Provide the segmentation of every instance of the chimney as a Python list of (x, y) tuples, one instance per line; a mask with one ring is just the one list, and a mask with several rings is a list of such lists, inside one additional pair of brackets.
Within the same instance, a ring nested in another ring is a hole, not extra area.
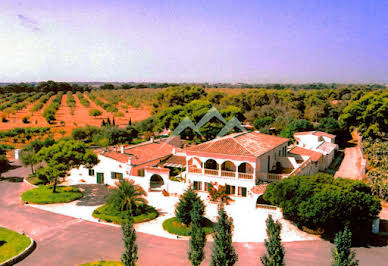
[(153, 143), (154, 141), (154, 137), (150, 137), (150, 142)]
[(175, 147), (173, 147), (172, 152), (173, 156), (174, 155), (176, 154), (176, 150)]
[(124, 154), (124, 149), (125, 151), (124, 146), (125, 145), (121, 145), (120, 148), (121, 153)]
[(131, 165), (131, 163), (132, 157), (129, 157), (128, 160), (127, 164), (130, 165)]

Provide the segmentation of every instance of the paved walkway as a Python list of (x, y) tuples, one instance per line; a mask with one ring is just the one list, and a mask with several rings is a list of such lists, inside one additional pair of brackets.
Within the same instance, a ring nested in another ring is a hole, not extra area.
[[(20, 232), (24, 231), (37, 241), (37, 249), (24, 260), (19, 265), (76, 265), (89, 261), (104, 259), (119, 260), (122, 252), (121, 228), (107, 226), (24, 206), (18, 196), (30, 186), (24, 183), (14, 183), (3, 181), (0, 184), (0, 225)], [(138, 233), (139, 259), (139, 265), (188, 265), (187, 256), (188, 242), (163, 238), (142, 233)], [(284, 243), (286, 250), (286, 265), (330, 265), (330, 250), (331, 244), (326, 241), (317, 240), (313, 241), (290, 242)], [(239, 255), (239, 261), (237, 265), (258, 265), (260, 256), (265, 252), (264, 244), (260, 243), (234, 243), (235, 247)], [(356, 253), (361, 265), (372, 265), (376, 266), (385, 265), (388, 258), (388, 247), (375, 247), (373, 248), (357, 248)], [(211, 242), (206, 246), (206, 259), (203, 265), (209, 265)]]
[(352, 133), (353, 139), (348, 143), (352, 146), (350, 147), (345, 148), (344, 153), (344, 158), (342, 162), (338, 171), (336, 172), (335, 177), (341, 177), (348, 178), (356, 180), (360, 180), (362, 178), (361, 173), (361, 164), (362, 154), (360, 150), (357, 146), (357, 142), (359, 137), (356, 131)]

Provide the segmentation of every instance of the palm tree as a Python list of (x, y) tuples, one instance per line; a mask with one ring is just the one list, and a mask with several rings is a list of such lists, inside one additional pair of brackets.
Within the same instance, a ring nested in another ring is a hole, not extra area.
[(136, 208), (136, 206), (143, 204), (147, 204), (147, 200), (143, 197), (147, 195), (145, 191), (138, 185), (135, 185), (133, 181), (130, 181), (123, 179), (119, 182), (118, 187), (111, 195), (108, 200), (108, 203), (112, 204), (115, 209), (122, 211), (129, 211), (129, 213), (133, 214), (133, 212)]

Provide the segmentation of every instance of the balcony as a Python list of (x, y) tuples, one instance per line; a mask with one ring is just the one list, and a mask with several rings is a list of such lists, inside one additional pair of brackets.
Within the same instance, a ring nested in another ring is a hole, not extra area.
[(253, 174), (249, 173), (244, 173), (231, 171), (223, 170), (210, 169), (204, 168), (205, 169), (194, 167), (189, 167), (188, 170), (189, 173), (198, 174), (202, 174), (210, 176), (217, 177), (232, 179), (234, 179), (253, 180)]

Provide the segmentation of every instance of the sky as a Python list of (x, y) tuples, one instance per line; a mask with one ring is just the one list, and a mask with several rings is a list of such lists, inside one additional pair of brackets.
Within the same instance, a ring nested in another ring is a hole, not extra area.
[(311, 82), (340, 83), (388, 83), (388, 0), (299, 0), (242, 0), (238, 1), (202, 0), (151, 1), (123, 0), (0, 0), (0, 82), (54, 81), (184, 82), (307, 83)]

